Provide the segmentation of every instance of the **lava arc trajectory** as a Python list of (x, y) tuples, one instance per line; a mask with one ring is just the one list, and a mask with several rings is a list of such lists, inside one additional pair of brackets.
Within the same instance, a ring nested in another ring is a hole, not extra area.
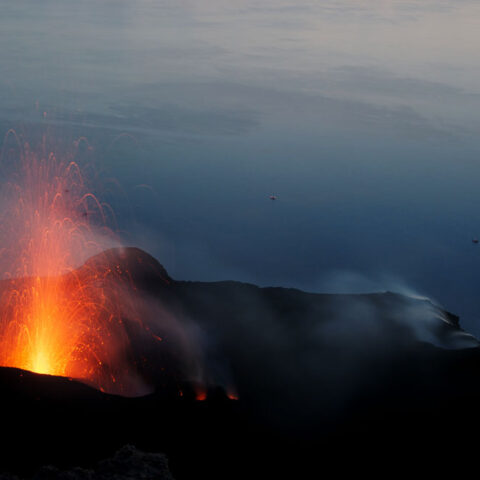
[[(102, 390), (114, 393), (128, 393), (125, 378), (131, 386), (135, 368), (123, 319), (130, 300), (128, 292), (133, 290), (128, 273), (116, 268), (96, 268), (96, 262), (77, 268), (88, 258), (111, 246), (113, 235), (107, 226), (107, 208), (90, 192), (81, 168), (76, 159), (76, 151), (58, 156), (48, 149), (44, 137), (38, 149), (31, 149), (29, 145), (20, 141), (15, 132), (11, 130), (7, 134), (2, 152), (1, 165), (4, 180), (1, 186), (0, 257), (3, 279), (0, 283), (0, 365), (20, 368), (39, 373), (72, 377), (84, 380)], [(129, 312), (130, 320), (135, 319), (135, 309), (133, 305)]]

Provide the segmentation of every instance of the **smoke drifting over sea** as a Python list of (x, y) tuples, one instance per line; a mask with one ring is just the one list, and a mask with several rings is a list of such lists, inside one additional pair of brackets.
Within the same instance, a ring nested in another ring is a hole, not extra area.
[[(154, 258), (138, 249), (118, 247), (123, 242), (115, 232), (114, 209), (91, 192), (83, 169), (92, 151), (86, 140), (75, 142), (71, 151), (55, 153), (44, 137), (36, 151), (10, 131), (5, 138), (1, 164), (6, 173), (2, 189), (4, 220), (2, 224), (2, 291), (0, 363), (40, 372), (77, 378), (107, 392), (125, 395), (144, 395), (160, 388), (175, 389), (180, 396), (185, 382), (195, 386), (197, 397), (203, 400), (209, 387), (221, 386), (233, 398), (243, 398), (254, 403), (278, 421), (294, 405), (296, 411), (314, 411), (320, 418), (343, 407), (369, 383), (387, 373), (390, 365), (413, 345), (425, 342), (440, 348), (452, 349), (477, 347), (478, 341), (460, 329), (456, 318), (395, 280), (388, 279), (388, 288), (406, 294), (341, 295), (309, 294), (293, 289), (263, 288), (232, 282), (203, 283), (174, 280)], [(324, 281), (324, 289), (338, 293), (376, 290), (375, 286), (387, 280), (369, 281), (360, 275), (342, 273)]]

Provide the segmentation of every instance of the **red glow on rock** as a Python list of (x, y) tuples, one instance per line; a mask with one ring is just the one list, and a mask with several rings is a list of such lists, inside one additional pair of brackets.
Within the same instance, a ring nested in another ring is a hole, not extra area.
[(200, 387), (197, 387), (195, 399), (198, 401), (206, 401), (207, 399), (207, 394), (206, 390), (202, 387), (198, 386)]

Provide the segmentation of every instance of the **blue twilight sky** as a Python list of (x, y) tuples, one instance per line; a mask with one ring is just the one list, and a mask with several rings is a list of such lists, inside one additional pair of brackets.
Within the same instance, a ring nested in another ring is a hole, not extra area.
[[(0, 20), (0, 127), (4, 133), (11, 127), (29, 133), (49, 127), (60, 136), (73, 139), (83, 135), (90, 140), (102, 170), (118, 180), (127, 195), (111, 198), (128, 243), (143, 247), (158, 258), (175, 278), (197, 280), (235, 279), (265, 285), (291, 286), (318, 292), (358, 292), (388, 289), (428, 296), (460, 316), (465, 327), (480, 336), (480, 245), (473, 245), (471, 237), (480, 236), (480, 64), (477, 60), (480, 41), (480, 3), (472, 0), (261, 0), (2, 0)], [(267, 198), (272, 192), (279, 196), (276, 202)]]

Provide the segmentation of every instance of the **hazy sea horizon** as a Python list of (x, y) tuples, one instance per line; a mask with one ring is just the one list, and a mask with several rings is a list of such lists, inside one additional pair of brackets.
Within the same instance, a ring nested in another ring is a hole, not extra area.
[(115, 178), (125, 195), (111, 198), (127, 243), (141, 247), (156, 257), (174, 278), (209, 281), (231, 279), (259, 284), (293, 287), (313, 292), (353, 293), (389, 290), (428, 297), (461, 317), (462, 327), (480, 336), (480, 246), (471, 241), (480, 235), (480, 217), (478, 209), (480, 162), (480, 66), (477, 61), (479, 4), (471, 0), (451, 1), (368, 0), (356, 1), (231, 0), (202, 2), (171, 0), (43, 0), (3, 0), (0, 18), (0, 133), (13, 128), (28, 140), (44, 130), (68, 143), (86, 136), (105, 178)]

